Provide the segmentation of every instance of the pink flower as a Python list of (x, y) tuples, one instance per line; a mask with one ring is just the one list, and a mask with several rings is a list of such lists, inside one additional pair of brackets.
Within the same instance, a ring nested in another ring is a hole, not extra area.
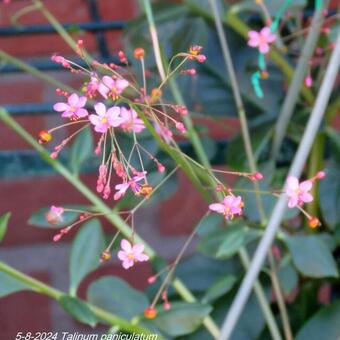
[(61, 117), (67, 117), (72, 119), (76, 119), (80, 118), (85, 117), (88, 115), (88, 111), (82, 107), (86, 106), (87, 98), (83, 96), (79, 97), (76, 93), (74, 93), (68, 97), (68, 101), (67, 103), (61, 102), (56, 103), (53, 107), (55, 111), (59, 112), (63, 112)]
[(127, 109), (123, 107), (121, 109), (121, 116), (124, 120), (120, 127), (125, 130), (130, 131), (137, 133), (141, 132), (145, 127), (143, 120), (139, 118), (136, 111), (132, 109)]
[(141, 187), (139, 183), (137, 183), (144, 179), (145, 179), (146, 171), (145, 171), (134, 177), (133, 178), (126, 182), (125, 181), (122, 183), (115, 186), (115, 188), (117, 191), (114, 196), (114, 200), (117, 200), (124, 196), (129, 187), (131, 188), (131, 189), (134, 193), (138, 193), (139, 192)]
[(122, 266), (126, 269), (132, 267), (135, 263), (140, 262), (148, 261), (149, 257), (145, 254), (143, 253), (144, 249), (144, 244), (140, 243), (135, 244), (131, 246), (131, 243), (125, 239), (124, 238), (121, 242), (121, 250), (117, 253), (118, 258), (122, 261)]
[(298, 205), (302, 207), (303, 203), (307, 203), (313, 201), (313, 197), (310, 192), (311, 188), (312, 190), (313, 183), (311, 180), (307, 180), (300, 183), (299, 183), (297, 178), (292, 176), (290, 176), (287, 180), (286, 190), (285, 191), (287, 195), (289, 200), (288, 203), (288, 208), (292, 208)]
[(269, 44), (275, 41), (276, 39), (276, 35), (272, 33), (271, 32), (269, 27), (263, 27), (260, 32), (252, 31), (248, 32), (249, 41), (248, 39), (248, 45), (252, 47), (258, 47), (260, 52), (264, 54), (268, 53), (269, 51)]
[(154, 128), (158, 135), (163, 139), (165, 143), (170, 144), (173, 134), (169, 129), (164, 126), (157, 123), (154, 123)]
[(227, 195), (224, 199), (222, 203), (214, 203), (209, 205), (209, 209), (224, 215), (227, 220), (232, 219), (233, 219), (234, 215), (242, 215), (242, 209), (244, 205), (241, 196), (239, 196)]
[(120, 108), (116, 106), (111, 107), (107, 110), (105, 105), (102, 103), (98, 103), (94, 105), (95, 112), (96, 110), (97, 115), (93, 114), (92, 113), (89, 117), (90, 122), (95, 126), (94, 130), (101, 133), (105, 133), (108, 129), (110, 127), (116, 127), (120, 125), (123, 121), (123, 120), (120, 116)]
[(114, 79), (108, 76), (104, 76), (101, 81), (98, 88), (99, 93), (106, 99), (111, 96), (114, 100), (118, 95), (122, 93), (125, 88), (129, 86), (129, 82), (127, 80), (123, 79)]
[(52, 225), (58, 224), (59, 223), (63, 221), (63, 217), (64, 209), (63, 207), (57, 207), (53, 205), (50, 208), (50, 209), (46, 214), (45, 216), (48, 223)]

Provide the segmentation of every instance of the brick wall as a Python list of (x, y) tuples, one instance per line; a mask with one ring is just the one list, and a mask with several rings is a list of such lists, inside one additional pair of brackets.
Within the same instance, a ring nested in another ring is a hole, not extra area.
[[(8, 210), (12, 212), (9, 231), (0, 247), (0, 258), (19, 269), (60, 289), (68, 290), (68, 256), (70, 249), (70, 237), (57, 244), (50, 242), (54, 232), (33, 228), (27, 224), (27, 220), (32, 213), (41, 207), (53, 204), (86, 203), (85, 199), (68, 183), (58, 175), (5, 179), (0, 177), (0, 215)], [(168, 200), (161, 205), (140, 211), (138, 230), (163, 257), (172, 258), (184, 242), (188, 234), (206, 209), (206, 205), (182, 174), (179, 174), (179, 190)], [(31, 292), (20, 292), (0, 300), (0, 339), (13, 339), (17, 331), (90, 331), (89, 329), (75, 322), (59, 308), (55, 302), (47, 298)], [(0, 74), (0, 104), (52, 102), (57, 99), (53, 88), (28, 74)], [(0, 48), (18, 57), (25, 59), (40, 56), (49, 57), (52, 53), (70, 54), (70, 50), (58, 35), (46, 35), (41, 36), (0, 38)], [(65, 1), (45, 0), (45, 4), (62, 23), (77, 22), (86, 22), (90, 20), (86, 0), (69, 0)], [(120, 275), (137, 288), (144, 288), (147, 276), (151, 273), (150, 265), (139, 265), (132, 271), (123, 271), (117, 262), (112, 261), (87, 278), (81, 288), (83, 295), (89, 282), (103, 273), (107, 274)], [(98, 0), (101, 15), (104, 20), (127, 19), (133, 18), (137, 13), (136, 1), (132, 0), (117, 1), (107, 0)], [(0, 150), (17, 150), (30, 148), (27, 144), (11, 130), (0, 123)], [(56, 118), (42, 114), (34, 117), (17, 117), (17, 121), (35, 136), (43, 128), (52, 126)], [(10, 16), (19, 9), (30, 3), (30, 1), (18, 0), (7, 6), (0, 5), (0, 26), (10, 25)], [(238, 122), (234, 120), (227, 120), (229, 128), (225, 129), (208, 119), (207, 123), (215, 138), (231, 137), (238, 129)], [(109, 43), (110, 52), (115, 53), (121, 46), (121, 35), (117, 32), (106, 32)], [(25, 24), (45, 24), (45, 20), (38, 12), (26, 14), (19, 22)], [(96, 42), (93, 34), (83, 34), (81, 37), (90, 51), (96, 52)], [(76, 86), (74, 78), (65, 72), (59, 72), (57, 76), (64, 83)], [(96, 174), (88, 174), (80, 178), (93, 189), (96, 179)]]

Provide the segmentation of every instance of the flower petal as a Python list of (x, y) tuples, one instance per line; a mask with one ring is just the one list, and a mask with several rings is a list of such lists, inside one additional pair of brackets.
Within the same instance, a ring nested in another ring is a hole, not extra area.
[(310, 191), (312, 189), (313, 183), (312, 181), (308, 180), (301, 182), (299, 186), (300, 189), (305, 192), (306, 191)]
[(70, 106), (67, 103), (59, 102), (55, 104), (54, 103), (53, 109), (54, 107), (54, 110), (58, 112), (62, 112), (68, 110)]
[(289, 176), (287, 180), (287, 188), (288, 188), (292, 190), (297, 190), (299, 187), (299, 183), (297, 178), (293, 176)]
[(96, 103), (94, 106), (94, 108), (99, 117), (104, 117), (106, 113), (106, 107), (103, 103), (99, 102), (101, 103)]
[(144, 244), (142, 243), (136, 243), (138, 244), (134, 244), (132, 248), (132, 252), (136, 255), (142, 253), (144, 250)]
[(224, 213), (225, 207), (223, 204), (219, 203), (212, 203), (214, 204), (210, 204), (209, 207), (210, 210), (215, 211), (219, 213)]
[(268, 53), (269, 51), (269, 45), (266, 43), (261, 43), (259, 46), (259, 51), (264, 54)]
[(121, 242), (121, 248), (126, 252), (130, 253), (132, 250), (132, 249), (131, 245), (129, 241), (125, 239), (122, 239)]
[(75, 107), (77, 106), (79, 100), (79, 96), (75, 93), (74, 93), (68, 97), (68, 102), (70, 106)]

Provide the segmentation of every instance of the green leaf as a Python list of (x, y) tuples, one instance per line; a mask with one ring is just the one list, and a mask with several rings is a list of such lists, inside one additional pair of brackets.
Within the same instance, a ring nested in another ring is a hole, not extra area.
[(223, 223), (224, 222), (224, 218), (222, 215), (218, 214), (209, 214), (201, 219), (197, 227), (196, 227), (198, 235), (203, 236), (211, 232), (221, 230), (220, 227)]
[[(28, 221), (28, 224), (34, 226), (44, 228), (51, 228), (49, 229), (57, 228), (61, 228), (63, 227), (71, 224), (77, 220), (80, 214), (79, 212), (69, 212), (67, 211), (63, 213), (63, 221), (59, 223), (52, 225), (48, 223), (45, 216), (46, 214), (50, 209), (50, 207), (45, 207), (32, 214)], [(66, 205), (63, 207), (71, 209), (77, 209), (87, 211), (92, 207), (80, 205)]]
[(213, 302), (214, 301), (225, 294), (231, 290), (237, 281), (237, 280), (236, 276), (230, 275), (220, 279), (208, 289), (202, 299), (202, 302), (205, 303)]
[(72, 244), (70, 259), (70, 264), (69, 268), (70, 272), (70, 294), (75, 295), (79, 285), (86, 275), (95, 270), (99, 265), (99, 261), (101, 254), (104, 250), (105, 246), (105, 240), (99, 220), (95, 219), (92, 219), (81, 227)]
[(244, 245), (245, 241), (245, 237), (246, 233), (249, 229), (244, 227), (239, 227), (241, 228), (228, 228), (227, 232), (224, 236), (223, 242), (219, 246), (216, 254), (217, 258), (227, 258), (232, 256)]
[(333, 167), (326, 170), (326, 177), (320, 181), (319, 186), (319, 200), (323, 217), (327, 224), (330, 228), (334, 229), (336, 224), (340, 219), (340, 170)]
[(67, 295), (63, 295), (59, 300), (59, 302), (62, 308), (78, 321), (89, 325), (92, 327), (95, 327), (98, 321), (98, 320), (86, 303), (76, 298)]
[(149, 302), (145, 294), (135, 289), (123, 280), (117, 277), (109, 276), (104, 276), (91, 284), (88, 289), (87, 294), (88, 300), (95, 305), (111, 312), (123, 318), (130, 319), (137, 315), (141, 315), (148, 306)]
[(302, 328), (297, 332), (296, 340), (321, 340), (319, 339), (328, 340), (339, 340), (340, 336), (340, 302), (338, 301), (324, 308), (318, 312), (304, 324)]
[(4, 214), (0, 217), (0, 242), (1, 242), (6, 233), (7, 229), (8, 222), (11, 215), (11, 214), (12, 213), (8, 212)]
[(286, 236), (284, 239), (289, 249), (292, 256), (293, 263), (303, 275), (316, 278), (327, 277), (338, 277), (338, 272), (336, 263), (329, 249), (323, 240), (314, 235), (303, 236), (298, 235), (296, 236)]
[(280, 267), (278, 271), (278, 277), (280, 284), (280, 286), (284, 294), (285, 295), (289, 295), (297, 285), (298, 283), (298, 275), (294, 267), (291, 262), (292, 261), (286, 262), (282, 261)]
[(171, 309), (167, 311), (161, 311), (154, 320), (155, 325), (162, 331), (166, 333), (171, 336), (178, 336), (188, 334), (194, 331), (201, 325), (204, 318), (210, 313), (212, 309), (210, 306), (204, 305), (197, 303), (186, 303), (173, 303)]
[(12, 293), (24, 290), (30, 290), (31, 288), (23, 283), (8, 275), (2, 272), (0, 272), (0, 297), (3, 297)]
[(69, 166), (72, 172), (79, 174), (81, 167), (85, 161), (89, 159), (93, 152), (93, 137), (90, 128), (86, 128), (78, 134), (69, 150)]
[(207, 233), (205, 233), (202, 239), (198, 245), (198, 249), (203, 253), (208, 256), (214, 257), (222, 259), (228, 258), (232, 256), (244, 245), (252, 241), (258, 237), (260, 233), (256, 230), (250, 228), (241, 224), (241, 222), (230, 222), (225, 229), (218, 230)]

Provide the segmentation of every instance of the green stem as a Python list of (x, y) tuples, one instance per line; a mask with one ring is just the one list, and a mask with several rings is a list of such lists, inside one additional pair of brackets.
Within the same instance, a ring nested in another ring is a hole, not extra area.
[[(27, 275), (0, 261), (0, 271), (23, 283), (29, 287), (34, 291), (41, 294), (48, 296), (58, 301), (65, 293), (50, 286), (34, 278)], [(97, 318), (110, 324), (111, 325), (118, 326), (119, 328), (129, 332), (134, 332), (142, 334), (152, 334), (149, 330), (140, 326), (136, 325), (94, 305), (86, 301), (83, 301)]]
[(36, 77), (48, 83), (53, 86), (71, 92), (76, 91), (72, 88), (62, 83), (50, 76), (45, 73), (40, 71), (34, 67), (29, 65), (14, 57), (1, 50), (0, 51), (0, 59), (7, 63), (14, 65), (24, 71), (31, 74)]

